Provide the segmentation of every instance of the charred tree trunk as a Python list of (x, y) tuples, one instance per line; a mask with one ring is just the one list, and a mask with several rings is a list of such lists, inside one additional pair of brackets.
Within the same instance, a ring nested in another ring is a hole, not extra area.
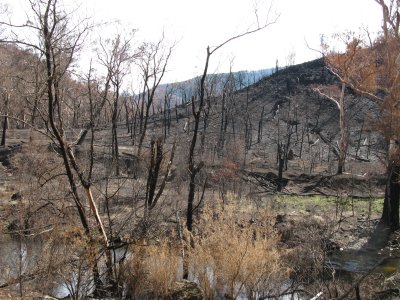
[(0, 146), (5, 146), (6, 142), (6, 135), (8, 127), (8, 109), (9, 97), (7, 93), (5, 96), (5, 113), (3, 121), (2, 136)]
[[(167, 128), (169, 129), (169, 125), (170, 121), (169, 117), (170, 115), (170, 106), (168, 100), (167, 91), (164, 98), (163, 119), (163, 124), (164, 138), (164, 142), (167, 138)], [(168, 131), (169, 134), (169, 130)]]
[(283, 177), (283, 171), (285, 163), (285, 148), (283, 144), (279, 143), (278, 146), (278, 181), (281, 182)]
[(137, 131), (137, 120), (138, 110), (136, 110), (134, 116), (132, 123), (134, 123), (130, 126), (132, 126), (131, 133), (131, 137), (133, 145), (135, 144), (136, 137)]
[[(146, 91), (145, 87), (146, 85), (146, 81), (145, 81), (143, 90), (142, 94), (142, 98), (139, 115), (139, 133), (142, 134), (144, 125), (143, 126), (144, 122), (145, 106), (145, 95)], [(139, 102), (140, 100), (140, 95), (139, 97)]]
[(35, 79), (34, 95), (32, 111), (30, 120), (32, 125), (35, 125), (38, 112), (39, 102), (42, 98), (45, 92), (45, 89), (41, 86), (39, 77), (40, 71), (40, 63), (37, 63), (35, 67), (35, 75), (34, 73)]
[(156, 141), (151, 141), (150, 149), (151, 153), (149, 169), (147, 182), (146, 189), (146, 209), (152, 206), (156, 188), (158, 178), (161, 164), (163, 157), (163, 147), (160, 139)]
[(127, 127), (127, 131), (128, 135), (130, 133), (130, 129), (129, 114), (129, 110), (127, 100), (126, 98), (124, 102), (125, 114), (125, 126)]
[(247, 115), (245, 122), (245, 148), (246, 152), (251, 149), (252, 141), (252, 125), (251, 120), (249, 115)]
[[(195, 146), (196, 146), (199, 129), (201, 111), (204, 105), (204, 94), (200, 96), (199, 109), (196, 111), (194, 98), (192, 98), (192, 102), (194, 121), (194, 126), (193, 133), (190, 145), (188, 163), (188, 168), (190, 176), (188, 197), (187, 214), (187, 221), (186, 225), (188, 230), (191, 232), (193, 228), (193, 208), (195, 192), (195, 188), (196, 186), (195, 181), (197, 174), (200, 170), (202, 166), (202, 163), (200, 163), (196, 166), (194, 157), (195, 153)], [(204, 80), (202, 80), (202, 84), (204, 84)], [(201, 99), (203, 97), (203, 102)]]
[[(102, 110), (107, 100), (109, 90), (110, 86), (111, 76), (112, 75), (108, 74), (106, 79), (105, 88), (100, 102), (94, 111), (93, 115), (94, 119), (98, 119), (100, 117), (101, 113)], [(81, 145), (84, 141), (86, 137), (88, 132), (90, 129), (92, 125), (88, 121), (84, 126), (84, 128), (80, 133), (75, 144), (77, 145)]]
[(363, 119), (362, 124), (360, 130), (360, 131), (357, 143), (356, 152), (355, 154), (356, 158), (359, 158), (359, 154), (361, 147), (361, 141), (363, 132), (364, 124), (365, 121)]
[(70, 187), (72, 196), (83, 228), (90, 242), (88, 251), (93, 259), (92, 264), (94, 281), (97, 288), (101, 283), (101, 279), (97, 264), (96, 254), (96, 250), (94, 246), (94, 240), (90, 231), (90, 228), (84, 206), (78, 192), (78, 186), (73, 174), (73, 169), (78, 176), (81, 184), (84, 188), (90, 207), (94, 215), (99, 230), (103, 237), (103, 246), (105, 250), (107, 259), (107, 266), (111, 263), (109, 254), (108, 241), (103, 225), (98, 213), (91, 191), (90, 182), (84, 178), (83, 172), (78, 167), (70, 146), (65, 139), (63, 125), (60, 110), (61, 101), (60, 97), (58, 84), (61, 78), (57, 77), (58, 71), (58, 65), (55, 63), (56, 59), (54, 56), (54, 33), (51, 29), (51, 23), (58, 22), (56, 13), (54, 9), (52, 1), (48, 1), (46, 5), (44, 13), (40, 20), (42, 28), (41, 30), (44, 47), (44, 52), (47, 78), (46, 85), (48, 112), (48, 121), (50, 125), (50, 129), (56, 140), (62, 157), (65, 170)]
[(265, 107), (263, 107), (262, 110), (259, 122), (258, 131), (258, 135), (257, 142), (260, 143), (261, 143), (263, 133), (262, 132), (263, 126), (264, 110)]
[(112, 117), (112, 155), (113, 159), (115, 162), (115, 166), (116, 176), (120, 175), (119, 156), (118, 139), (117, 130), (118, 112), (119, 92), (119, 82), (115, 82), (116, 88), (116, 90), (113, 108)]
[(194, 126), (193, 133), (189, 149), (188, 161), (189, 179), (189, 186), (187, 208), (186, 224), (188, 231), (192, 232), (193, 226), (193, 208), (196, 184), (195, 183), (196, 176), (202, 167), (203, 163), (201, 162), (196, 165), (195, 160), (195, 150), (199, 129), (200, 119), (201, 113), (204, 108), (205, 100), (205, 82), (207, 74), (209, 61), (211, 54), (210, 49), (211, 48), (207, 47), (207, 53), (205, 66), (203, 74), (201, 78), (200, 85), (200, 92), (198, 106), (197, 111), (196, 108), (194, 97), (192, 97), (192, 112), (194, 119)]
[(201, 141), (200, 145), (201, 153), (204, 153), (205, 150), (206, 134), (207, 129), (208, 125), (209, 110), (209, 106), (208, 105), (208, 109), (204, 109), (203, 112), (204, 117), (203, 118), (203, 128), (201, 132), (200, 133), (201, 137)]
[(138, 156), (140, 156), (141, 152), (141, 150), (146, 134), (148, 122), (150, 111), (151, 106), (151, 102), (148, 102), (146, 106), (144, 117), (141, 117), (141, 121), (140, 119), (141, 125), (141, 132), (138, 145)]
[(2, 136), (0, 146), (5, 146), (6, 142), (6, 133), (8, 125), (8, 117), (6, 114), (4, 117), (3, 123)]
[(225, 109), (226, 103), (226, 92), (224, 91), (222, 96), (221, 111), (220, 131), (219, 135), (218, 148), (218, 152), (219, 156), (222, 156), (225, 140), (225, 134), (224, 129), (227, 127), (223, 124), (225, 124), (225, 119), (226, 107)]
[(343, 81), (342, 85), (341, 94), (339, 99), (340, 121), (340, 131), (339, 152), (339, 156), (337, 174), (342, 174), (344, 170), (346, 155), (346, 140), (345, 119), (345, 115), (344, 98), (346, 85)]
[(399, 215), (400, 193), (400, 165), (398, 157), (400, 148), (399, 142), (391, 139), (389, 147), (389, 156), (388, 177), (385, 194), (384, 205), (381, 220), (384, 224), (388, 225), (393, 231), (400, 228)]

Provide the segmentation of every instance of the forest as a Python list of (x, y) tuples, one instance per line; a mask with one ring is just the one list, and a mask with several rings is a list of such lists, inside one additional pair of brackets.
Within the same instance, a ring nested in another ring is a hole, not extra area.
[[(400, 214), (400, 23), (399, 0), (371, 0), (382, 13), (382, 31), (375, 37), (367, 31), (338, 33), (330, 39), (321, 39), (318, 59), (298, 64), (293, 63), (255, 72), (210, 73), (209, 65), (219, 51), (233, 41), (269, 28), (280, 20), (270, 15), (264, 19), (257, 15), (256, 25), (213, 46), (204, 47), (205, 61), (198, 78), (165, 84), (163, 80), (177, 44), (170, 44), (164, 35), (156, 42), (137, 42), (134, 30), (95, 41), (96, 58), (83, 70), (79, 65), (79, 56), (83, 55), (89, 35), (98, 26), (89, 18), (78, 18), (58, 0), (29, 0), (29, 18), (21, 24), (11, 23), (6, 6), (0, 6), (0, 243), (0, 299), (266, 299), (398, 299), (400, 295)], [(133, 69), (139, 74), (137, 92), (130, 89)], [(336, 51), (338, 42), (344, 51)]]

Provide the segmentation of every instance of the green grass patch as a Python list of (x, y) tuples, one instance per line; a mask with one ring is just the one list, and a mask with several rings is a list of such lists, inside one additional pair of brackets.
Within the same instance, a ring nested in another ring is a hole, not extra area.
[(279, 195), (274, 196), (274, 200), (278, 205), (292, 208), (299, 211), (311, 211), (316, 209), (322, 212), (327, 212), (338, 208), (343, 211), (353, 211), (359, 213), (364, 213), (366, 214), (370, 212), (373, 214), (380, 213), (383, 207), (383, 198), (374, 198), (362, 199), (349, 197), (317, 196)]

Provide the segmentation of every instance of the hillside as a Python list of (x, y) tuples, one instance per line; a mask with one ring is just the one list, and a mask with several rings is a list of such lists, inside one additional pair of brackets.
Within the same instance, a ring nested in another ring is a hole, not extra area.
[[(284, 169), (284, 177), (305, 174), (317, 174), (327, 176), (335, 174), (337, 165), (339, 130), (339, 110), (334, 102), (320, 95), (315, 89), (338, 88), (340, 84), (336, 77), (329, 72), (322, 58), (312, 61), (288, 67), (267, 76), (261, 76), (270, 70), (251, 73), (217, 74), (208, 76), (209, 87), (207, 102), (200, 128), (200, 140), (196, 154), (209, 168), (207, 172), (227, 160), (238, 164), (244, 172), (255, 171), (264, 174), (270, 172), (278, 174), (278, 147), (284, 148), (286, 159)], [(383, 173), (383, 166), (380, 162), (386, 145), (370, 121), (378, 115), (377, 105), (365, 98), (357, 96), (351, 89), (347, 89), (345, 101), (347, 142), (348, 142), (346, 173), (360, 175), (368, 173), (378, 175)], [(174, 84), (176, 88), (170, 91), (168, 107), (156, 104), (159, 112), (150, 116), (144, 147), (149, 147), (150, 140), (163, 136), (168, 144), (176, 140), (179, 160), (183, 160), (187, 154), (189, 141), (193, 128), (193, 119), (190, 98), (196, 95), (198, 79), (193, 79), (188, 81)], [(139, 134), (139, 117), (137, 113), (126, 110), (121, 106), (119, 113), (119, 146), (123, 160), (131, 160), (123, 153), (135, 153)], [(104, 148), (103, 153), (111, 156), (111, 125), (103, 122), (96, 129), (95, 144)], [(67, 131), (70, 140), (75, 140), (80, 130), (81, 120), (76, 116), (83, 115), (82, 108), (84, 104), (80, 105), (72, 120), (67, 122), (72, 125)], [(9, 143), (29, 140), (28, 131), (12, 133), (13, 128), (18, 128), (19, 123), (12, 120), (8, 137)], [(251, 76), (259, 76), (259, 81), (247, 85), (243, 83), (244, 78)], [(163, 93), (167, 93), (167, 85), (158, 88), (157, 93), (161, 99)], [(82, 84), (71, 82), (80, 90), (85, 88)], [(124, 100), (125, 109), (133, 104), (128, 104), (129, 97)], [(289, 192), (301, 192), (303, 188), (298, 187)], [(105, 118), (110, 106), (104, 109)], [(72, 93), (71, 102), (76, 100)], [(68, 112), (65, 116), (73, 116)]]
[[(290, 164), (297, 168), (296, 161), (307, 159), (309, 167), (317, 153), (321, 169), (332, 175), (335, 171), (334, 166), (338, 150), (337, 145), (339, 130), (339, 111), (336, 103), (320, 95), (315, 89), (338, 88), (340, 84), (333, 74), (328, 71), (321, 59), (289, 67), (284, 69), (240, 90), (226, 90), (224, 98), (220, 97), (215, 97), (208, 100), (206, 115), (207, 119), (203, 125), (202, 132), (206, 137), (203, 142), (208, 145), (204, 148), (219, 148), (219, 155), (229, 154), (230, 149), (241, 150), (242, 159), (246, 156), (247, 160), (262, 156), (268, 168), (274, 168), (276, 163), (277, 144), (283, 144), (288, 146), (288, 152), (292, 152), (293, 160)], [(352, 161), (377, 162), (385, 146), (378, 133), (372, 129), (370, 120), (376, 117), (378, 113), (376, 104), (365, 98), (358, 96), (348, 88), (345, 95), (346, 129), (348, 136), (348, 157), (350, 166)], [(175, 121), (171, 123), (175, 129), (173, 134), (182, 134), (185, 121), (190, 125), (191, 115), (190, 105), (183, 105), (169, 111)], [(156, 125), (162, 122), (163, 115), (153, 116)], [(221, 148), (229, 147), (227, 151), (223, 152)], [(305, 173), (309, 168), (302, 168)], [(365, 169), (362, 173), (369, 172)], [(370, 167), (363, 165), (366, 169)]]
[[(336, 103), (318, 94), (314, 88), (323, 90), (332, 86), (339, 87), (340, 83), (328, 70), (322, 59), (320, 59), (287, 68), (260, 81), (251, 87), (249, 91), (241, 91), (238, 96), (242, 103), (237, 113), (248, 110), (250, 115), (254, 117), (252, 122), (256, 124), (261, 120), (263, 124), (263, 133), (261, 141), (267, 142), (275, 139), (278, 134), (277, 125), (281, 120), (280, 129), (282, 136), (297, 135), (294, 150), (298, 154), (298, 136), (301, 132), (306, 134), (307, 142), (315, 146), (319, 143), (325, 144), (326, 147), (336, 147), (339, 130), (339, 111)], [(377, 106), (372, 101), (358, 96), (347, 88), (345, 96), (346, 128), (349, 146), (348, 155), (366, 158), (366, 153), (374, 149), (378, 151), (372, 153), (379, 156), (379, 139), (375, 132), (371, 134), (371, 130), (366, 129), (371, 128), (369, 120), (377, 115)], [(357, 145), (361, 139), (363, 145)], [(263, 118), (260, 117), (263, 110)], [(327, 154), (329, 149), (325, 149)], [(260, 116), (258, 120), (256, 115)]]

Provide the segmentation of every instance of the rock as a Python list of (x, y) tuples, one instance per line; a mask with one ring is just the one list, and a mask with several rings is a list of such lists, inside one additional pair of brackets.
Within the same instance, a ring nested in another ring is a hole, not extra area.
[(12, 145), (8, 145), (7, 147), (1, 146), (0, 147), (0, 162), (2, 165), (6, 167), (10, 167), (11, 166), (11, 162), (10, 159), (13, 154), (21, 149), (21, 144), (14, 144)]
[(379, 291), (377, 294), (377, 295), (379, 298), (380, 299), (388, 298), (389, 300), (391, 297), (392, 296), (399, 296), (400, 294), (400, 289), (398, 288), (393, 288), (382, 291)]
[(275, 222), (275, 224), (279, 224), (284, 222), (286, 218), (286, 215), (278, 214), (277, 214)]
[(12, 202), (13, 201), (20, 200), (22, 198), (22, 194), (19, 192), (14, 193), (11, 197)]
[(19, 230), (20, 226), (20, 224), (19, 220), (15, 219), (14, 220), (10, 222), (7, 226), (7, 231), (11, 233), (16, 231)]
[(293, 160), (295, 155), (294, 154), (293, 150), (291, 149), (290, 149), (287, 155), (287, 159), (289, 160)]
[(395, 239), (391, 240), (388, 242), (388, 244), (389, 246), (394, 249), (398, 249), (400, 245), (399, 246), (399, 241), (398, 241)]
[(331, 253), (335, 251), (343, 251), (343, 248), (340, 247), (339, 244), (331, 240), (323, 238), (321, 241), (322, 243), (322, 245), (321, 245), (324, 252), (329, 253)]
[(47, 295), (46, 294), (43, 298), (43, 299), (48, 300), (56, 300), (57, 298)]
[(171, 288), (170, 287), (169, 295), (168, 299), (173, 300), (203, 300), (203, 294), (199, 287), (198, 287), (196, 283), (188, 281), (189, 280), (180, 280), (182, 281), (175, 282)]

